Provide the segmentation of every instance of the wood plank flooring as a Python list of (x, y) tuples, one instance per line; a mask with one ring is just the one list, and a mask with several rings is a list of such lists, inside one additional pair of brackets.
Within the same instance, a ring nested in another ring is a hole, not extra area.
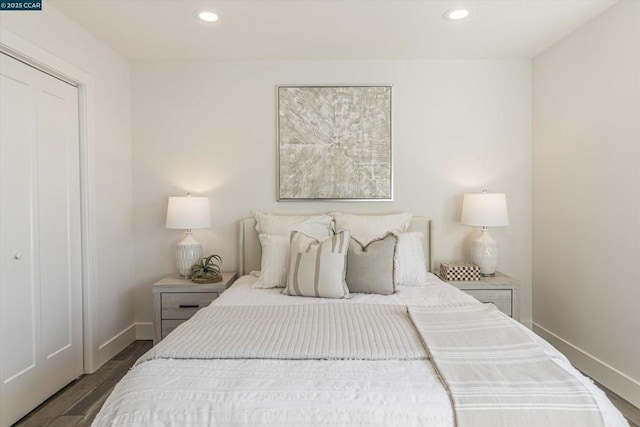
[(630, 427), (640, 427), (640, 409), (634, 406), (610, 390), (594, 380), (594, 381), (606, 394), (609, 399), (618, 410), (623, 414), (625, 418), (629, 423)]
[(16, 427), (83, 427), (90, 426), (93, 420), (118, 381), (123, 377), (138, 358), (152, 347), (152, 341), (135, 341), (93, 374), (84, 375), (70, 384), (50, 398), (14, 425)]
[[(14, 427), (86, 427), (90, 425), (117, 382), (122, 378), (137, 359), (152, 347), (152, 341), (135, 341), (102, 367), (95, 374), (85, 375), (68, 385), (14, 425)], [(629, 422), (630, 427), (640, 427), (640, 410), (611, 391), (596, 382), (605, 392), (614, 405), (618, 408)]]

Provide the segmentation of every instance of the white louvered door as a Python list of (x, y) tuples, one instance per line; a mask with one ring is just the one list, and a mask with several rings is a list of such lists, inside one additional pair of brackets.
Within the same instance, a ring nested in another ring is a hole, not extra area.
[(82, 352), (82, 292), (78, 107), (78, 93), (77, 88), (4, 54), (0, 54), (0, 427), (9, 426), (81, 374), (83, 369)]

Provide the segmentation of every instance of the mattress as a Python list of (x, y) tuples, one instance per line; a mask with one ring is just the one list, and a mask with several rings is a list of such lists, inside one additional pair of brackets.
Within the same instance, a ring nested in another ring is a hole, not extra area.
[[(137, 364), (116, 387), (94, 422), (94, 426), (198, 426), (215, 425), (234, 426), (333, 425), (404, 426), (421, 425), (453, 427), (455, 423), (449, 396), (429, 360), (287, 360), (243, 359), (190, 360), (156, 359)], [(213, 303), (217, 306), (320, 304), (389, 304), (426, 306), (467, 305), (479, 304), (475, 299), (429, 274), (428, 285), (416, 287), (399, 287), (393, 296), (354, 294), (350, 300), (340, 300), (286, 296), (281, 294), (279, 289), (253, 289), (254, 276), (242, 276)], [(540, 346), (553, 361), (584, 384), (594, 396), (607, 426), (627, 426), (626, 421), (594, 384), (571, 366), (565, 357), (526, 328), (520, 325)], [(180, 334), (183, 327), (178, 327), (173, 333)]]

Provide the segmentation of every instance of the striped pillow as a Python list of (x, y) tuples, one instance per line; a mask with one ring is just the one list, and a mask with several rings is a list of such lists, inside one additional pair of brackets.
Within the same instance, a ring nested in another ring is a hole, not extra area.
[(290, 252), (291, 256), (286, 288), (282, 291), (284, 295), (332, 298), (350, 298), (349, 291), (345, 282), (346, 266), (346, 258), (349, 246), (350, 235), (348, 229), (324, 240), (320, 241), (297, 231), (293, 232), (291, 236)]

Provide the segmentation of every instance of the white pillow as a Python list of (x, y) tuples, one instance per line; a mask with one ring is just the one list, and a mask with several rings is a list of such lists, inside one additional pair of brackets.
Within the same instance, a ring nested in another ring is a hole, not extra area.
[(336, 231), (349, 230), (352, 238), (356, 239), (361, 245), (366, 246), (373, 240), (383, 238), (386, 234), (391, 233), (398, 234), (406, 231), (412, 216), (411, 214), (405, 213), (385, 215), (360, 215), (340, 213), (334, 213), (333, 217), (335, 221)]
[(286, 284), (289, 260), (289, 249), (290, 245), (288, 237), (276, 235), (259, 234), (259, 238), (262, 248), (261, 267), (261, 271), (259, 275), (259, 280), (254, 283), (253, 288), (284, 288)]
[(292, 232), (290, 249), (291, 259), (286, 287), (282, 293), (288, 295), (331, 298), (350, 298), (349, 292), (345, 279), (347, 254), (349, 246), (349, 231), (344, 231), (322, 241), (298, 232)]
[(422, 232), (409, 232), (397, 234), (398, 244), (396, 249), (395, 262), (395, 285), (408, 286), (421, 286), (427, 284), (427, 270), (425, 262), (425, 257), (423, 245), (424, 235)]
[(285, 236), (289, 238), (293, 230), (303, 231), (304, 233), (317, 238), (324, 238), (333, 234), (332, 217), (326, 214), (314, 215), (280, 215), (258, 212), (257, 211), (253, 213), (257, 221), (256, 230), (259, 234), (276, 235)]

